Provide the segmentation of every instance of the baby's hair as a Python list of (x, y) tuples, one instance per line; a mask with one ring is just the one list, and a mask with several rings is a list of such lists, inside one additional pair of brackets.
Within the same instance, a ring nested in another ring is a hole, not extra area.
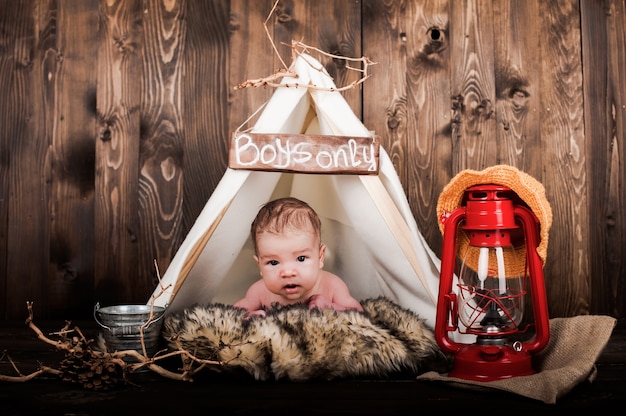
[(321, 220), (315, 211), (305, 202), (293, 197), (286, 197), (270, 201), (262, 206), (251, 225), (251, 234), (255, 252), (257, 254), (257, 235), (263, 232), (278, 233), (282, 233), (286, 230), (312, 230), (317, 237), (321, 239)]

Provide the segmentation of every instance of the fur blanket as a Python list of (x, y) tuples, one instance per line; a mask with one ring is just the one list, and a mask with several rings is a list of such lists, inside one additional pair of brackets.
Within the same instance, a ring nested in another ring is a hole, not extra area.
[(383, 377), (400, 374), (416, 375), (426, 371), (441, 369), (450, 362), (440, 351), (432, 332), (415, 313), (381, 297), (362, 301), (364, 312), (309, 309), (305, 306), (297, 305), (269, 308), (266, 317), (254, 316), (245, 320), (245, 310), (218, 303), (193, 306), (180, 313), (168, 315), (164, 320), (162, 333), (171, 349), (185, 349), (199, 358), (223, 362), (219, 369), (243, 370), (258, 380), (281, 379), (296, 381), (358, 377)]

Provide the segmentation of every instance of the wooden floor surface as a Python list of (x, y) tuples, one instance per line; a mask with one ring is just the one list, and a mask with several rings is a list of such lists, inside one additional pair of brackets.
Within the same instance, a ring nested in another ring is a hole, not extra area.
[[(203, 373), (192, 383), (167, 379), (149, 371), (131, 374), (130, 383), (113, 390), (102, 392), (85, 390), (51, 375), (41, 376), (25, 382), (0, 382), (0, 414), (4, 416), (23, 415), (158, 415), (165, 414), (174, 416), (183, 411), (187, 414), (235, 415), (295, 414), (364, 415), (413, 414), (456, 411), (466, 414), (560, 414), (567, 411), (589, 412), (619, 408), (626, 404), (626, 322), (620, 320), (612, 335), (611, 339), (596, 363), (597, 375), (593, 382), (583, 382), (554, 404), (547, 404), (502, 391), (473, 389), (442, 383), (409, 379), (315, 381), (299, 383), (287, 382), (258, 382), (248, 379), (209, 372)], [(0, 366), (0, 375), (16, 375), (7, 357), (11, 359), (22, 373), (27, 374), (42, 364), (54, 367), (64, 357), (55, 348), (37, 339), (32, 331), (21, 322), (0, 322), (0, 353), (4, 353)], [(59, 330), (63, 324), (48, 322), (39, 325), (43, 332)]]

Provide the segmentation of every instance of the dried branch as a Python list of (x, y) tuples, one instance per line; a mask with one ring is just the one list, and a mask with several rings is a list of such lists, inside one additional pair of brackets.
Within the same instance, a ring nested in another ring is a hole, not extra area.
[[(304, 44), (302, 41), (292, 41), (290, 47), (292, 51), (292, 60), (294, 63), (297, 57), (309, 52), (313, 51), (330, 58), (343, 60), (349, 62), (359, 62), (363, 68), (349, 65), (345, 65), (346, 69), (358, 72), (362, 75), (358, 79), (347, 85), (337, 88), (326, 88), (310, 84), (286, 83), (282, 83), (279, 81), (286, 77), (297, 78), (298, 76), (291, 67), (287, 67), (278, 50), (268, 29), (268, 23), (271, 17), (274, 13), (280, 0), (276, 0), (269, 14), (263, 24), (267, 36), (277, 57), (284, 66), (273, 74), (262, 78), (246, 80), (236, 85), (233, 89), (238, 90), (253, 87), (265, 87), (263, 86), (277, 87), (297, 88), (299, 87), (315, 89), (326, 91), (343, 91), (356, 87), (372, 76), (369, 72), (369, 67), (377, 63), (364, 56), (358, 58), (354, 58), (331, 54), (315, 47)], [(322, 72), (324, 68), (314, 68)], [(313, 67), (312, 63), (308, 63)]]
[[(35, 371), (29, 374), (23, 374), (17, 367), (6, 351), (1, 355), (0, 360), (7, 359), (17, 375), (0, 375), (0, 381), (17, 382), (25, 382), (33, 379), (43, 374), (51, 374), (59, 376), (64, 380), (76, 382), (82, 382), (85, 388), (102, 389), (103, 382), (93, 383), (90, 377), (103, 373), (102, 378), (107, 377), (108, 382), (113, 376), (127, 381), (127, 375), (146, 368), (166, 378), (183, 381), (193, 381), (193, 376), (207, 367), (223, 367), (239, 356), (223, 361), (209, 360), (200, 358), (176, 343), (179, 349), (168, 352), (164, 350), (158, 352), (152, 357), (148, 357), (143, 335), (145, 324), (140, 327), (142, 352), (135, 350), (127, 350), (111, 352), (106, 352), (106, 346), (102, 349), (93, 349), (94, 341), (86, 338), (82, 331), (76, 326), (72, 328), (70, 321), (66, 321), (64, 327), (60, 330), (52, 333), (48, 336), (34, 323), (33, 302), (27, 302), (28, 316), (25, 323), (36, 335), (38, 339), (66, 353), (65, 359), (60, 363), (60, 369), (42, 365)], [(183, 363), (181, 372), (172, 371), (156, 363), (175, 356), (180, 356)], [(147, 323), (151, 322), (154, 318), (153, 305), (156, 298), (151, 301), (151, 311)], [(54, 340), (49, 336), (59, 337)]]
[(280, 1), (281, 0), (276, 0), (274, 4), (263, 25), (267, 36), (278, 58), (281, 62), (285, 71), (287, 71), (287, 66), (280, 55), (278, 51), (271, 35), (268, 28), (268, 23), (271, 16), (272, 16)]
[(159, 287), (162, 289), (157, 294), (152, 296), (152, 303), (166, 292), (171, 286), (171, 283), (164, 287), (162, 284), (161, 276), (159, 270), (158, 265), (156, 259), (153, 259), (158, 280), (159, 284)]
[[(127, 375), (146, 368), (166, 378), (184, 381), (193, 381), (193, 376), (206, 367), (222, 367), (238, 357), (225, 361), (206, 360), (198, 357), (178, 344), (179, 350), (168, 351), (164, 350), (156, 352), (153, 357), (149, 356), (146, 348), (144, 334), (147, 327), (157, 319), (154, 309), (154, 303), (171, 285), (163, 287), (158, 267), (155, 259), (155, 267), (161, 290), (151, 298), (149, 318), (139, 327), (141, 350), (107, 351), (106, 341), (102, 338), (103, 344), (98, 345), (93, 339), (88, 339), (80, 329), (67, 320), (61, 330), (46, 335), (34, 322), (33, 302), (27, 302), (28, 316), (25, 323), (36, 335), (38, 339), (65, 353), (65, 357), (60, 363), (58, 368), (42, 365), (35, 371), (29, 374), (23, 374), (5, 350), (0, 357), (0, 361), (7, 360), (17, 375), (0, 375), (0, 381), (17, 382), (25, 382), (44, 374), (58, 375), (63, 380), (82, 384), (84, 388), (100, 390), (110, 388), (121, 381), (128, 382)], [(183, 363), (181, 372), (169, 370), (157, 362), (177, 356), (181, 357)]]
[(280, 69), (275, 73), (266, 77), (255, 79), (247, 80), (239, 84), (234, 87), (235, 90), (239, 90), (251, 87), (259, 87), (263, 86), (278, 87), (285, 86), (285, 85), (275, 81), (278, 81), (285, 77), (297, 78), (297, 74), (289, 69)]
[(21, 374), (17, 376), (9, 376), (0, 374), (0, 381), (13, 382), (25, 382), (33, 379), (43, 374), (63, 375), (61, 371), (50, 367), (45, 366), (41, 366), (38, 370), (30, 374), (26, 375)]
[[(51, 339), (44, 335), (42, 331), (33, 323), (33, 310), (32, 308), (33, 302), (27, 302), (28, 318), (26, 319), (26, 323), (32, 331), (33, 330), (39, 339), (57, 348), (58, 349), (62, 349), (67, 351), (71, 351), (71, 348), (68, 344), (64, 343), (59, 340), (55, 341)], [(68, 324), (66, 320), (66, 327), (60, 332), (64, 332)]]

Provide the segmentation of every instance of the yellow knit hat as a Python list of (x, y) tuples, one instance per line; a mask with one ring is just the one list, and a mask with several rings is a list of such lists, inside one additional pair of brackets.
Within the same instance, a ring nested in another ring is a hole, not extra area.
[[(490, 184), (506, 186), (516, 193), (520, 200), (530, 208), (539, 220), (539, 234), (540, 242), (536, 250), (544, 265), (547, 257), (548, 238), (552, 220), (552, 211), (549, 203), (545, 195), (545, 190), (542, 184), (532, 177), (514, 167), (506, 165), (496, 165), (480, 171), (465, 170), (458, 173), (444, 188), (440, 195), (436, 209), (440, 230), (443, 234), (444, 228), (441, 219), (463, 205), (464, 201), (465, 190), (473, 185)], [(457, 254), (463, 252), (469, 244), (469, 237), (462, 229), (459, 233), (457, 248)], [(525, 259), (526, 251), (522, 243), (522, 247), (516, 247), (516, 252)]]

